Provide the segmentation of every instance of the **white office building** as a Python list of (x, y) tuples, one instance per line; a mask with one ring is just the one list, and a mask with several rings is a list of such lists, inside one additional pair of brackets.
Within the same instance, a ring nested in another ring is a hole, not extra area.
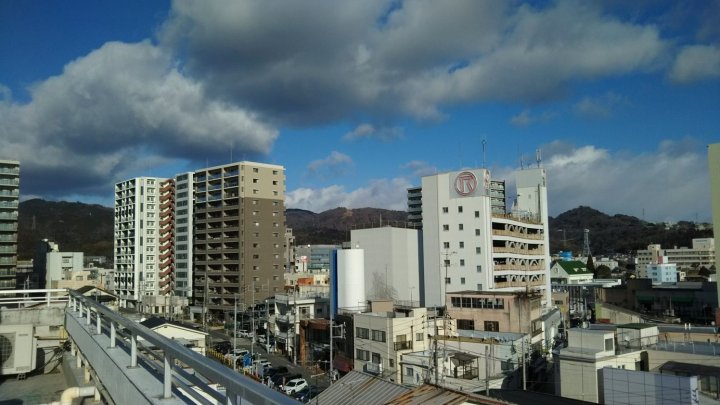
[(638, 250), (636, 253), (636, 267), (638, 272), (641, 276), (645, 273), (647, 265), (661, 263), (659, 258), (666, 257), (666, 263), (672, 263), (676, 264), (678, 270), (699, 269), (702, 267), (709, 268), (715, 264), (715, 249), (714, 238), (694, 238), (691, 247), (682, 247), (664, 248), (659, 244), (650, 244), (646, 250)]
[(505, 182), (491, 179), (491, 173), (485, 169), (471, 169), (422, 177), (422, 207), (424, 270), (422, 304), (426, 306), (445, 305), (445, 292), (469, 290), (486, 291), (509, 291), (542, 290), (546, 304), (550, 299), (549, 254), (546, 175), (544, 168), (521, 169), (515, 173), (517, 196), (512, 209), (505, 209), (506, 195)]
[(115, 292), (119, 298), (121, 307), (135, 307), (144, 295), (156, 295), (160, 292), (158, 272), (160, 267), (159, 253), (160, 217), (160, 183), (168, 179), (149, 177), (139, 177), (115, 184), (114, 227), (114, 251), (115, 259), (114, 276)]
[(365, 296), (370, 299), (391, 299), (399, 304), (415, 306), (419, 305), (420, 299), (420, 277), (422, 265), (420, 251), (422, 241), (418, 230), (386, 226), (377, 228), (351, 230), (351, 245), (364, 250)]

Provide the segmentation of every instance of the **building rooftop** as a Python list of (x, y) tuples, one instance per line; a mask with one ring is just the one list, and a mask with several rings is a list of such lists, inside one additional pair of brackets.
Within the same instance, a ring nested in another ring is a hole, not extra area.
[(580, 261), (558, 261), (555, 263), (564, 269), (569, 275), (583, 275), (592, 274), (593, 272), (587, 269), (586, 264)]
[(311, 402), (315, 404), (337, 404), (350, 405), (383, 404), (411, 390), (398, 384), (384, 380), (369, 374), (354, 370), (349, 373), (329, 387)]

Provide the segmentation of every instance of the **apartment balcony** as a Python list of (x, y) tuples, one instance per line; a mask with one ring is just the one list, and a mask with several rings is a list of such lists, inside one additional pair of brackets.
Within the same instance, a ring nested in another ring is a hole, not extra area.
[(19, 176), (20, 172), (18, 167), (13, 167), (15, 168), (0, 168), (0, 175), (14, 175)]
[(0, 208), (17, 208), (18, 206), (18, 202), (16, 201), (3, 201), (1, 202), (0, 203)]
[(507, 236), (520, 238), (524, 239), (543, 240), (544, 236), (543, 234), (531, 233), (523, 233), (514, 231), (502, 230), (493, 229), (492, 234), (496, 236)]
[(544, 255), (544, 251), (541, 249), (527, 249), (507, 247), (493, 247), (493, 253), (511, 253), (525, 255)]
[(19, 186), (19, 179), (1, 179), (0, 177), (0, 186)]
[(494, 271), (498, 272), (505, 271), (541, 271), (545, 270), (545, 267), (541, 265), (524, 265), (498, 264), (493, 266)]
[(492, 218), (497, 219), (506, 219), (519, 222), (536, 225), (541, 225), (542, 223), (538, 217), (533, 215), (527, 215), (505, 214), (499, 214), (493, 213)]

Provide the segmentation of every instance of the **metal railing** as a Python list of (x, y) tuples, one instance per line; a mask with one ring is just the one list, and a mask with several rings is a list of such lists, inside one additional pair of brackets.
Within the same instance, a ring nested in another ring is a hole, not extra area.
[(0, 306), (17, 306), (21, 308), (33, 305), (44, 304), (47, 306), (54, 303), (64, 303), (68, 302), (68, 294), (66, 289), (30, 289), (28, 290), (0, 290)]
[[(94, 329), (94, 333), (108, 335), (110, 339), (110, 349), (122, 344), (127, 347), (130, 355), (130, 367), (137, 367), (139, 362), (156, 370), (162, 380), (163, 391), (162, 398), (167, 399), (173, 398), (183, 402), (208, 404), (212, 403), (237, 404), (250, 400), (254, 403), (277, 404), (292, 404), (296, 401), (255, 381), (237, 373), (229, 373), (226, 367), (199, 354), (117, 313), (87, 297), (70, 290), (70, 303), (67, 309), (80, 318), (84, 318), (86, 328)], [(149, 347), (158, 348), (154, 355), (161, 359), (161, 364), (157, 364), (142, 354), (138, 343), (141, 338)], [(224, 393), (212, 387), (215, 383), (225, 388)], [(191, 373), (177, 364), (182, 364), (190, 368)], [(120, 331), (127, 335), (127, 339), (122, 338)], [(179, 391), (189, 398), (178, 396)]]

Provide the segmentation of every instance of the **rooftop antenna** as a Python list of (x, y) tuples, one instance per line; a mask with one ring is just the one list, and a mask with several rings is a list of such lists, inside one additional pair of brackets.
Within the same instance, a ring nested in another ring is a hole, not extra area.
[(481, 142), (482, 146), (483, 156), (482, 167), (485, 168), (486, 168), (486, 146), (487, 142), (484, 138)]
[(541, 166), (542, 159), (541, 154), (541, 149), (536, 149), (536, 159), (537, 167), (540, 168)]

